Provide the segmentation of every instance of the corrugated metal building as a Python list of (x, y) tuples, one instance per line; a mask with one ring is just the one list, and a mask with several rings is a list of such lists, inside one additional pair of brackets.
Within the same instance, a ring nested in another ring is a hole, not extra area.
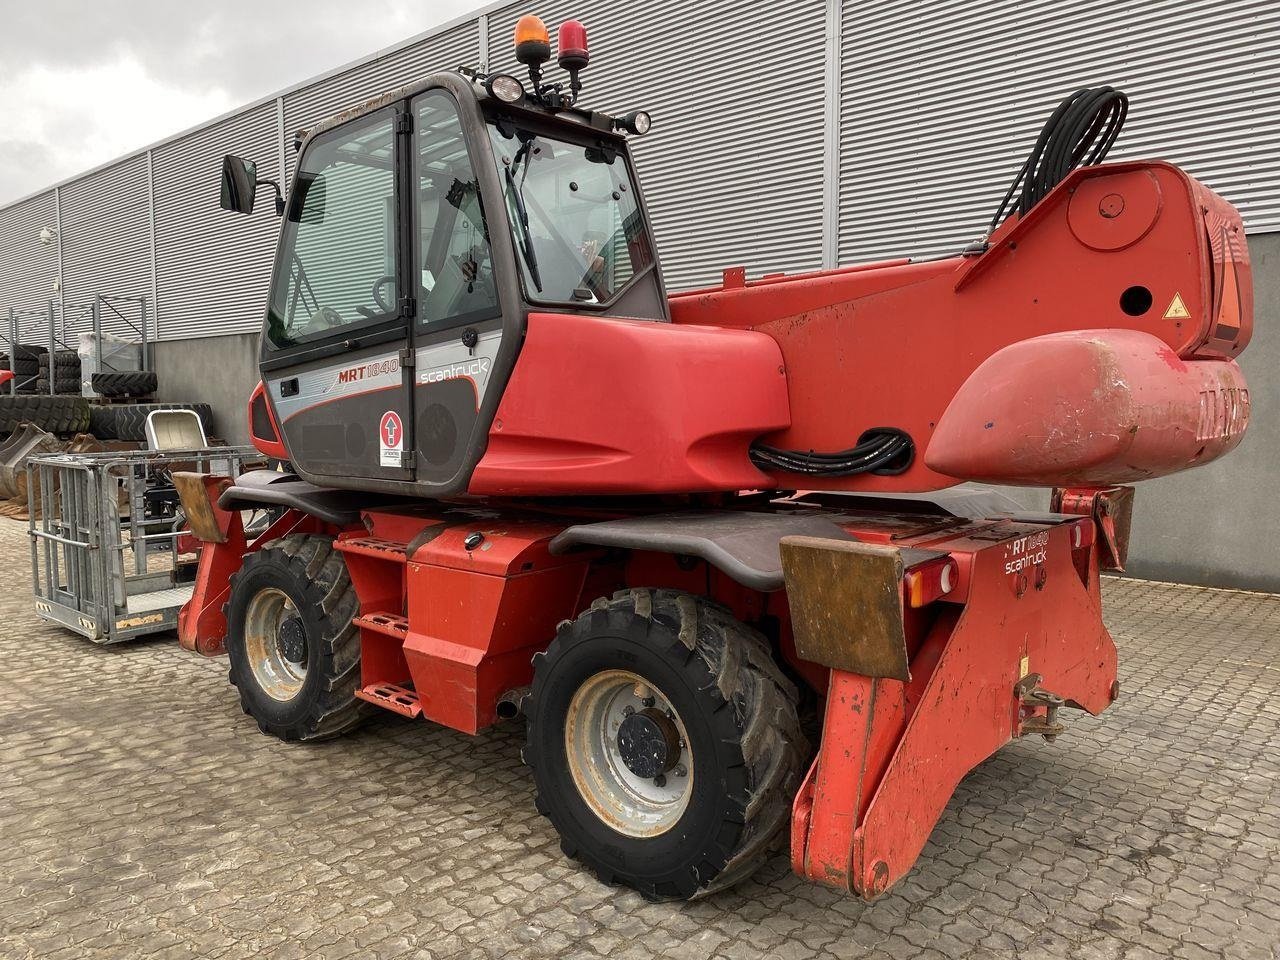
[[(745, 265), (749, 274), (791, 272), (888, 256), (952, 251), (979, 235), (1049, 111), (1064, 94), (1081, 85), (1113, 84), (1132, 97), (1130, 121), (1112, 158), (1159, 156), (1178, 163), (1238, 204), (1250, 231), (1259, 288), (1259, 334), (1245, 359), (1255, 382), (1255, 427), (1240, 454), (1219, 466), (1148, 486), (1163, 490), (1204, 489), (1229, 476), (1237, 499), (1256, 488), (1260, 510), (1277, 429), (1265, 422), (1276, 387), (1266, 329), (1280, 239), (1280, 7), (1232, 0), (1118, 4), (1101, 0), (875, 3), (864, 0), (767, 0), (729, 5), (586, 0), (534, 8), (552, 27), (572, 15), (586, 22), (593, 42), (584, 100), (605, 110), (647, 108), (656, 124), (636, 148), (669, 288), (680, 289), (716, 281), (725, 266)], [(278, 221), (266, 211), (250, 219), (228, 216), (217, 207), (218, 173), (223, 153), (241, 153), (288, 181), (294, 132), (338, 110), (435, 70), (479, 63), (514, 70), (509, 31), (529, 4), (494, 5), (0, 209), (0, 310), (44, 310), (52, 298), (72, 330), (85, 322), (84, 303), (95, 294), (145, 296), (158, 328), (157, 364), (197, 355), (209, 338), (252, 334), (260, 324)], [(1241, 563), (1232, 534), (1236, 514), (1217, 506), (1190, 559), (1175, 541), (1150, 554), (1153, 572), (1219, 582), (1280, 586), (1280, 561), (1259, 559), (1248, 576), (1223, 573)], [(242, 436), (228, 400), (223, 433)], [(38, 233), (47, 225), (57, 242), (41, 244)]]

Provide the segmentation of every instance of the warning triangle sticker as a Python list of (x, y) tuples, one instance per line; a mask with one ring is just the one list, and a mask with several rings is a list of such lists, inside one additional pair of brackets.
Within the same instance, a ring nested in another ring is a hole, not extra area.
[(1164, 319), (1173, 319), (1178, 320), (1190, 318), (1190, 314), (1180, 294), (1176, 292), (1174, 297), (1163, 316)]

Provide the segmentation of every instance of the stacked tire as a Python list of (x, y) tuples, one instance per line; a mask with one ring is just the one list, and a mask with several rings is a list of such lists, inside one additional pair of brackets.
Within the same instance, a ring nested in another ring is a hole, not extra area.
[(91, 385), (94, 392), (103, 397), (116, 399), (123, 398), (144, 398), (153, 395), (157, 387), (157, 375), (151, 371), (133, 371), (129, 372), (110, 372), (96, 373), (92, 376)]
[(207, 436), (212, 434), (212, 410), (208, 403), (147, 403), (141, 404), (97, 405), (88, 408), (87, 430), (98, 439), (142, 442), (146, 440), (145, 428), (148, 414), (156, 410), (193, 410), (199, 416)]
[(15, 375), (17, 394), (33, 394), (37, 392), (37, 381), (41, 368), (41, 359), (48, 350), (42, 347), (19, 344), (9, 353), (0, 353), (0, 370), (12, 371)]
[(79, 396), (20, 395), (14, 396), (0, 395), (0, 436), (12, 433), (25, 421), (51, 433), (68, 435), (87, 431), (90, 427), (90, 409), (87, 401)]
[(81, 395), (81, 359), (75, 351), (67, 350), (59, 350), (51, 355), (47, 351), (38, 358), (38, 378), (36, 382), (36, 392), (43, 394), (50, 393), (50, 360), (52, 357), (54, 393), (62, 395)]

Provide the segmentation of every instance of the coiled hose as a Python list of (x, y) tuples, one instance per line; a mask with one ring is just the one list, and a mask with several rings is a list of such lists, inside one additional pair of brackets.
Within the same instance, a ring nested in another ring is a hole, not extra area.
[(1030, 154), (1008, 189), (993, 217), (989, 229), (993, 232), (1004, 219), (1012, 199), (1020, 184), (1023, 188), (1016, 205), (1020, 216), (1024, 216), (1071, 172), (1081, 165), (1094, 165), (1102, 162), (1114, 144), (1126, 120), (1128, 109), (1128, 95), (1109, 86), (1077, 90), (1061, 102), (1046, 122)]

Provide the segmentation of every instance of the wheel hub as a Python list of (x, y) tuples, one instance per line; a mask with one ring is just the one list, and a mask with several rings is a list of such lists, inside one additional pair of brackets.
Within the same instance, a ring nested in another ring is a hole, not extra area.
[(302, 622), (299, 617), (289, 617), (282, 620), (278, 628), (276, 641), (279, 652), (290, 663), (300, 664), (304, 661), (306, 654), (306, 637)]
[(689, 805), (695, 773), (694, 757), (683, 721), (666, 695), (650, 681), (630, 671), (611, 668), (586, 679), (571, 698), (565, 722), (565, 747), (568, 770), (583, 801), (604, 824), (627, 837), (655, 837), (675, 827)]
[(638, 777), (652, 779), (669, 771), (675, 766), (680, 754), (679, 733), (670, 717), (655, 707), (649, 707), (625, 717), (619, 727), (616, 741), (619, 754), (628, 770)]

